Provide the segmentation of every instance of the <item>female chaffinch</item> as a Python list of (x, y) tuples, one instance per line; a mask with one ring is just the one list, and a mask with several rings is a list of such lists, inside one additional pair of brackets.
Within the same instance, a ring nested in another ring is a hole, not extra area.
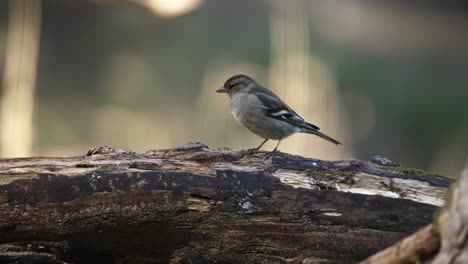
[(282, 140), (296, 133), (306, 133), (315, 135), (337, 145), (341, 143), (319, 131), (319, 127), (307, 122), (277, 96), (273, 92), (262, 86), (250, 77), (241, 74), (233, 76), (226, 81), (223, 87), (219, 88), (216, 92), (221, 93), (227, 93), (230, 99), (230, 105), (232, 114), (238, 123), (260, 137), (265, 139), (256, 149), (257, 151), (270, 139), (279, 141), (270, 155), (274, 154)]

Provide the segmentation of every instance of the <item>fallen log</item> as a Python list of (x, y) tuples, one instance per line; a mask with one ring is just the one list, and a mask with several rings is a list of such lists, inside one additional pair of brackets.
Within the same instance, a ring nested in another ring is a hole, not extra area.
[(280, 153), (267, 160), (264, 152), (234, 151), (224, 148), (210, 148), (198, 142), (177, 148), (137, 153), (105, 147), (92, 148), (85, 156), (62, 158), (20, 158), (0, 160), (0, 260), (10, 264), (22, 254), (53, 258), (50, 263), (212, 263), (355, 263), (392, 244), (430, 223), (434, 212), (443, 202), (451, 180), (439, 176), (413, 175), (401, 173), (397, 168), (359, 160), (325, 161)]

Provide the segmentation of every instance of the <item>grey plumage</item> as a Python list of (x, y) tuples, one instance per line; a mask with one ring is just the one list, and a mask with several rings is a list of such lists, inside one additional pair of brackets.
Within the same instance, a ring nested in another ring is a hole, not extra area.
[(266, 140), (256, 149), (259, 149), (268, 139), (279, 140), (279, 141), (273, 152), (276, 151), (281, 141), (295, 133), (306, 133), (313, 134), (337, 145), (341, 143), (319, 131), (319, 127), (307, 122), (277, 96), (271, 91), (257, 83), (251, 78), (245, 75), (235, 75), (227, 80), (222, 88), (216, 91), (222, 93), (227, 93), (231, 99), (230, 103), (232, 114), (238, 123), (257, 135)]

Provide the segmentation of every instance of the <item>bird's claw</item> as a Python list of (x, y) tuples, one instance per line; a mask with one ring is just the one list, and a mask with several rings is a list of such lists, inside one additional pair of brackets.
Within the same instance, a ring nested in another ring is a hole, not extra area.
[(267, 160), (271, 160), (274, 156), (274, 155), (278, 153), (279, 152), (275, 150), (270, 152), (266, 155), (265, 155), (264, 159)]
[(254, 154), (255, 154), (259, 152), (259, 149), (257, 148), (250, 148), (252, 149), (248, 149), (246, 150), (247, 154), (251, 154), (249, 155)]

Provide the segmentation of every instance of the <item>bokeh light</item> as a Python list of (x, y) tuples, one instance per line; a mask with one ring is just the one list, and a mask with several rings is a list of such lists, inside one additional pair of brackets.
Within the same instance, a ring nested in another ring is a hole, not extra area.
[(201, 5), (203, 0), (133, 0), (139, 2), (148, 8), (153, 12), (158, 15), (170, 17), (183, 15), (192, 11), (197, 8)]

